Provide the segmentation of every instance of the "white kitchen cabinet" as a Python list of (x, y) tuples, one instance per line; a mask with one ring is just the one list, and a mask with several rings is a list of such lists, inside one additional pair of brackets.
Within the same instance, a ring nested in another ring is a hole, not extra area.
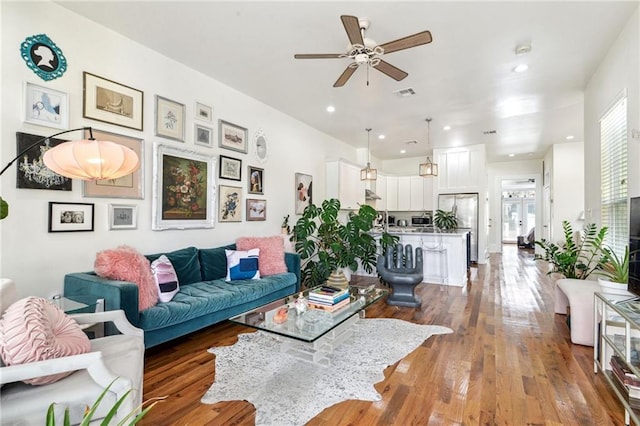
[(376, 194), (382, 198), (376, 201), (375, 205), (377, 210), (387, 210), (387, 178), (384, 174), (378, 173), (377, 176), (375, 191)]
[(410, 210), (411, 204), (411, 176), (398, 176), (398, 188), (397, 192), (398, 196), (398, 201), (397, 210), (402, 211), (406, 211)]
[[(399, 210), (398, 207), (398, 176), (386, 176), (386, 199), (387, 197), (386, 206), (387, 211), (395, 211)], [(379, 194), (381, 196), (385, 195)]]
[(436, 179), (438, 193), (447, 192), (481, 192), (486, 185), (486, 158), (484, 145), (475, 145), (467, 147), (444, 149), (434, 149), (434, 157), (436, 158), (439, 168), (439, 174)]
[(410, 210), (415, 211), (420, 211), (424, 210), (424, 192), (425, 178), (421, 176), (410, 176)]
[(434, 210), (434, 190), (433, 192), (434, 186), (434, 177), (427, 177), (423, 179), (423, 210)]
[(348, 210), (355, 210), (365, 203), (365, 182), (360, 179), (360, 166), (340, 160), (338, 161), (331, 161), (326, 163), (326, 179), (327, 185), (326, 190), (327, 198), (337, 198), (341, 204), (341, 209)]

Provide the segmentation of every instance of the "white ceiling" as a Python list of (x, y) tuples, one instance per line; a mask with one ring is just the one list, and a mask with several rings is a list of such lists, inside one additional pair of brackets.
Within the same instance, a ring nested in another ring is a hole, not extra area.
[[(371, 156), (382, 159), (422, 156), (427, 153), (427, 117), (432, 117), (430, 147), (446, 147), (485, 143), (490, 161), (504, 161), (542, 157), (550, 144), (565, 142), (568, 135), (583, 141), (583, 88), (637, 6), (638, 1), (540, 2), (461, 2), (457, 1), (427, 2), (330, 2), (320, 1), (274, 2), (80, 1), (57, 1), (57, 3), (255, 98), (330, 135), (358, 147), (367, 147), (366, 127), (371, 127)], [(366, 69), (359, 68), (343, 88), (331, 87), (350, 61), (346, 59), (295, 60), (294, 53), (342, 53), (349, 42), (339, 17), (343, 14), (369, 18), (371, 25), (365, 35), (380, 44), (425, 30), (431, 31), (433, 43), (385, 55), (385, 60), (410, 74), (400, 83), (373, 69), (366, 86)], [(520, 58), (513, 53), (517, 44), (530, 41), (533, 51)], [(403, 99), (392, 92), (411, 87), (416, 95)], [(526, 61), (530, 70), (521, 74), (512, 73), (513, 66)], [(337, 110), (331, 115), (324, 109), (331, 103)], [(449, 132), (441, 129), (447, 124), (453, 127)], [(385, 141), (377, 138), (379, 133), (387, 135)], [(493, 129), (496, 134), (482, 134)]]

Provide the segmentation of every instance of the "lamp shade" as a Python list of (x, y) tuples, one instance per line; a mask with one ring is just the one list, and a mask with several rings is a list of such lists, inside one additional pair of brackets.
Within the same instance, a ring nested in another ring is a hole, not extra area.
[(369, 164), (368, 164), (366, 168), (360, 170), (360, 179), (363, 180), (377, 180), (377, 169), (372, 169)]
[(59, 174), (72, 179), (91, 180), (100, 180), (115, 179), (130, 174), (139, 168), (139, 158), (133, 150), (125, 146), (108, 141), (100, 141), (93, 139), (84, 139), (62, 143), (46, 151), (43, 157), (43, 161), (48, 168)]
[(419, 175), (422, 176), (437, 176), (438, 174), (438, 165), (434, 163), (432, 163), (428, 156), (427, 161), (424, 163), (420, 164), (419, 169)]

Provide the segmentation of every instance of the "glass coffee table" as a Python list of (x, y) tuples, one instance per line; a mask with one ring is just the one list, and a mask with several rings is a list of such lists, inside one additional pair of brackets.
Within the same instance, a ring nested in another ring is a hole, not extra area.
[[(288, 296), (231, 318), (232, 322), (267, 332), (277, 337), (282, 343), (281, 347), (282, 351), (310, 361), (326, 365), (330, 363), (328, 356), (334, 349), (353, 334), (352, 325), (360, 318), (364, 318), (365, 309), (388, 294), (388, 289), (349, 287), (350, 303), (333, 312), (315, 309), (308, 309), (303, 313), (298, 313), (294, 305), (300, 294), (308, 300), (308, 294), (312, 289)], [(286, 312), (286, 319), (282, 318), (282, 311)]]

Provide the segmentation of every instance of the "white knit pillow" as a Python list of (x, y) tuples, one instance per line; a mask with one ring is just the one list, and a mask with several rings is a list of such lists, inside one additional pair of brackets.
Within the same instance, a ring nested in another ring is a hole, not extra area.
[[(39, 297), (27, 297), (16, 302), (7, 309), (0, 320), (0, 355), (5, 364), (9, 366), (56, 358), (89, 352), (91, 348), (90, 341), (78, 324), (50, 301)], [(49, 384), (68, 376), (73, 372), (62, 373), (25, 380), (25, 383), (34, 385)]]

